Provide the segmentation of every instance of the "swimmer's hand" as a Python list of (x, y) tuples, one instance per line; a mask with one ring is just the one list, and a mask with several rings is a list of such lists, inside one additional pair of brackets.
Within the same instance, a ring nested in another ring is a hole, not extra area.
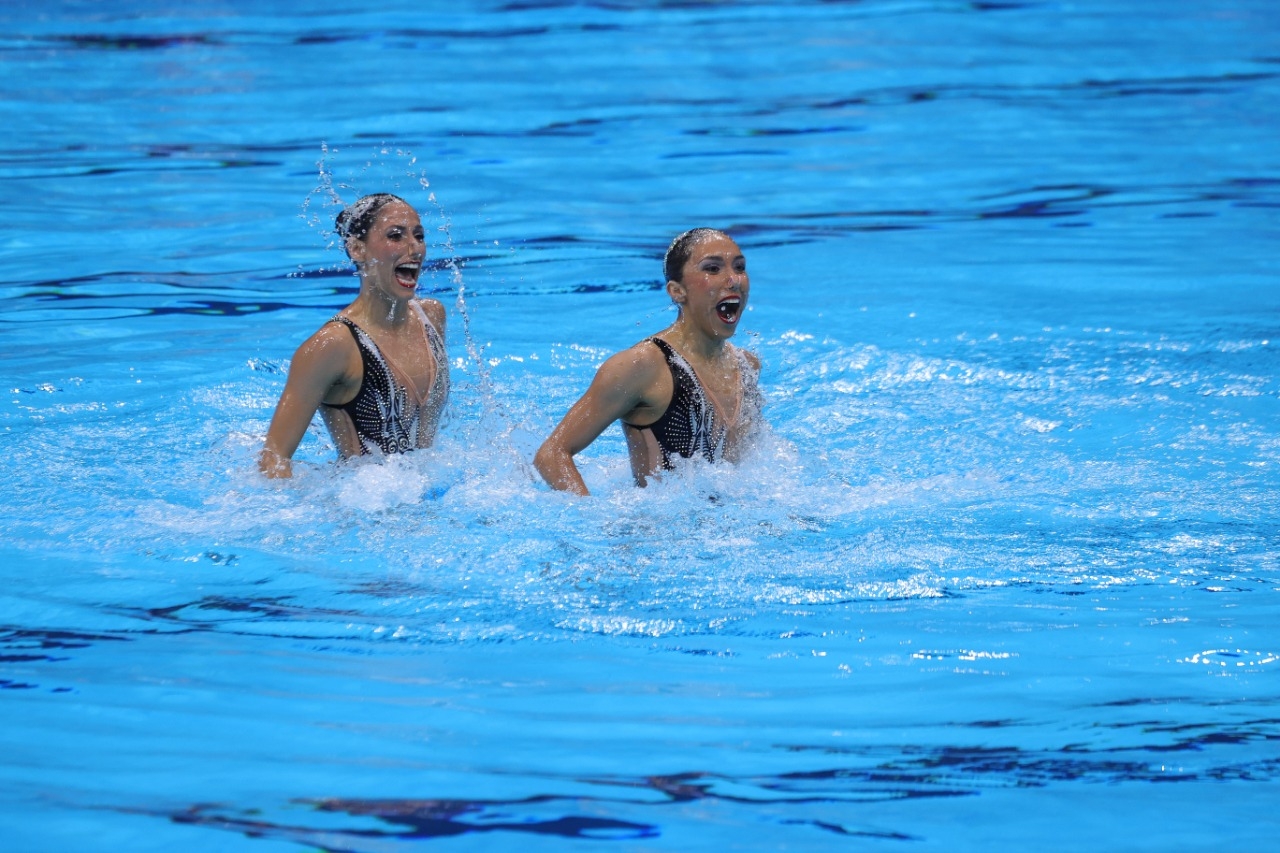
[(258, 464), (260, 472), (269, 479), (287, 479), (292, 477), (291, 459), (265, 447), (259, 455)]

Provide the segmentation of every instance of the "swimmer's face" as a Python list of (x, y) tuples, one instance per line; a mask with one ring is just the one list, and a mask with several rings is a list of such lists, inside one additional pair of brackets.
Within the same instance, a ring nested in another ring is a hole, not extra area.
[(680, 308), (682, 317), (714, 337), (726, 338), (732, 335), (746, 308), (750, 286), (744, 255), (734, 240), (720, 232), (713, 232), (696, 243), (683, 267), (680, 281), (668, 281), (667, 290), (672, 299)]
[(389, 203), (380, 210), (365, 239), (351, 238), (348, 242), (349, 252), (360, 270), (362, 279), (371, 279), (373, 285), (394, 298), (408, 298), (415, 293), (426, 250), (424, 229), (417, 213), (408, 205), (397, 201)]

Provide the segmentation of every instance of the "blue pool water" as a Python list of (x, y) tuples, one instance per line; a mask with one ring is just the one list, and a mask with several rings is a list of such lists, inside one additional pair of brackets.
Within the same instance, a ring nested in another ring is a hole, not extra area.
[[(5, 228), (0, 232), (4, 479), (0, 513), (0, 822), (6, 850), (126, 850), (1268, 850), (1280, 829), (1280, 268), (1280, 16), (1272, 0), (1019, 2), (351, 3), (320, 13), (299, 0), (98, 3), (16, 1), (0, 10)], [(305, 439), (294, 483), (265, 483), (253, 465), (294, 347), (355, 292), (327, 231), (335, 201), (382, 189), (401, 192), (423, 211), (434, 260), (422, 287), (447, 305), (456, 390), (438, 448), (380, 465), (337, 466), (321, 429)], [(728, 229), (747, 251), (754, 291), (741, 338), (762, 357), (770, 434), (739, 468), (691, 468), (643, 492), (630, 487), (621, 435), (611, 430), (581, 458), (593, 498), (572, 500), (534, 482), (531, 454), (608, 355), (672, 320), (659, 280), (660, 254), (676, 231), (703, 223)]]

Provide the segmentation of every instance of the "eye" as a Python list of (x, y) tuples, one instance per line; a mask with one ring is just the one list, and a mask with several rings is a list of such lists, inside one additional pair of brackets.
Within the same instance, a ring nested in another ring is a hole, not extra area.
[(414, 236), (417, 240), (421, 241), (425, 241), (425, 232), (423, 228), (419, 228), (414, 230)]
[(403, 238), (403, 232), (399, 229), (391, 229), (386, 234), (386, 238), (390, 241), (395, 241), (397, 242)]
[(746, 269), (746, 264), (745, 259), (739, 259), (735, 261), (734, 266), (735, 271), (739, 273), (745, 273)]
[(715, 274), (721, 271), (721, 265), (717, 262), (707, 262), (702, 265), (702, 268), (706, 273)]

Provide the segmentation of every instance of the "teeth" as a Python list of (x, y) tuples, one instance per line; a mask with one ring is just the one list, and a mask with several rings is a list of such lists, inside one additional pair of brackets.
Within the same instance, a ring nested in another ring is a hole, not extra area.
[(409, 264), (396, 266), (395, 271), (396, 277), (404, 287), (416, 287), (420, 266)]

